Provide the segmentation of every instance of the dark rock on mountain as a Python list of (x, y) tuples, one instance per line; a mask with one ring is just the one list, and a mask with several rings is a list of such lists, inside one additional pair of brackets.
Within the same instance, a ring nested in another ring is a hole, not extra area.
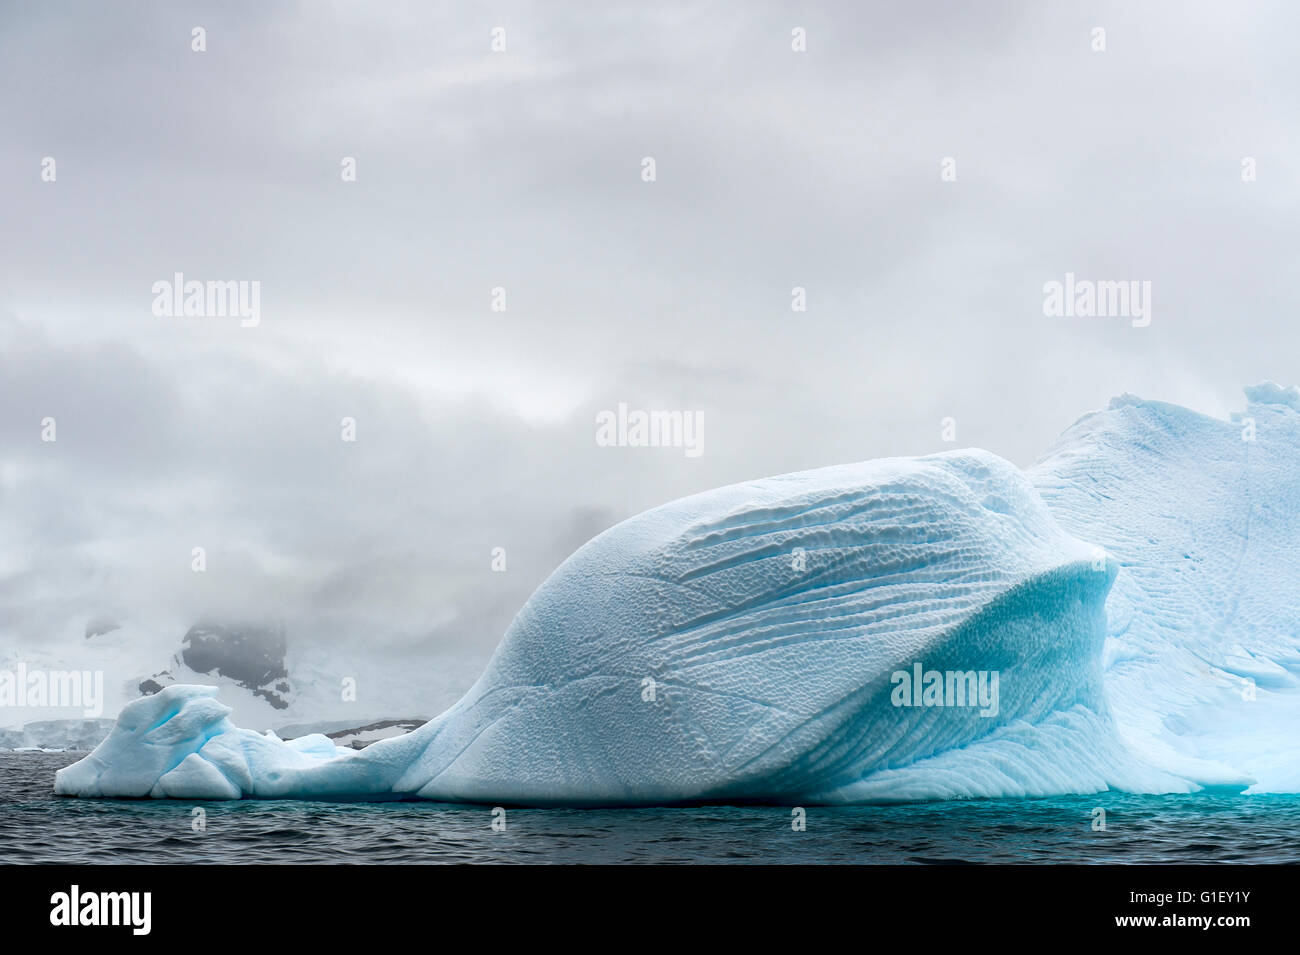
[(292, 689), (285, 663), (287, 640), (283, 627), (233, 626), (202, 622), (191, 627), (182, 640), (182, 646), (173, 661), (174, 666), (140, 682), (138, 686), (142, 694), (149, 695), (176, 681), (173, 671), (182, 666), (196, 673), (225, 677), (264, 699), (275, 709), (286, 709)]

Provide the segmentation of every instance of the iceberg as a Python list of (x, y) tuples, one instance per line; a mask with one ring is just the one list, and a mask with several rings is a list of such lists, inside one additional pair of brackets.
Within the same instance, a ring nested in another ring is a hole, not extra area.
[(1028, 474), (1063, 529), (1097, 543), (1117, 565), (1117, 577), (1107, 604), (1109, 622), (1103, 658), (1105, 695), (1127, 747), (1149, 764), (1214, 785), (1236, 786), (1243, 777), (1252, 782), (1251, 792), (1300, 790), (1300, 468), (1300, 390), (1268, 382), (1246, 389), (1247, 409), (1233, 421), (1215, 419), (1178, 406), (1125, 395), (1112, 400), (1107, 410), (1086, 416), (1065, 432)]
[(93, 748), (106, 738), (115, 722), (110, 718), (82, 718), (29, 721), (20, 728), (5, 729), (0, 727), (0, 752), (24, 750), (65, 751), (79, 751)]
[(1241, 439), (1245, 426), (1126, 396), (1077, 423), (1028, 472), (979, 449), (826, 468), (723, 487), (656, 507), (611, 528), (570, 555), (522, 607), (480, 678), (457, 704), (419, 728), (354, 751), (319, 735), (287, 741), (234, 726), (215, 688), (176, 684), (129, 704), (99, 748), (55, 776), (56, 793), (90, 797), (420, 799), (524, 805), (636, 805), (750, 801), (816, 804), (1126, 791), (1155, 793), (1294, 787), (1296, 686), (1299, 557), (1290, 554), (1300, 489), (1300, 392), (1263, 386), (1248, 392), (1252, 441)]

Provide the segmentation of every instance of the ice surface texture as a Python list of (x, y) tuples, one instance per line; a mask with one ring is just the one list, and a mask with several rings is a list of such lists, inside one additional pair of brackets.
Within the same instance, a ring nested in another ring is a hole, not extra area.
[[(995, 455), (973, 450), (836, 467), (744, 483), (685, 498), (628, 519), (580, 548), (529, 598), (476, 685), (452, 709), (413, 732), (352, 752), (320, 736), (286, 742), (233, 726), (211, 688), (174, 686), (128, 705), (108, 739), (84, 760), (58, 772), (56, 792), (87, 796), (419, 798), (525, 804), (637, 804), (746, 800), (817, 803), (1102, 791), (1183, 792), (1206, 786), (1246, 788), (1268, 771), (1282, 781), (1295, 758), (1237, 691), (1247, 670), (1264, 696), (1290, 699), (1296, 665), (1297, 557), (1289, 555), (1300, 494), (1300, 394), (1262, 386), (1251, 395), (1260, 438), (1243, 450), (1240, 425), (1213, 421), (1185, 410), (1127, 399), (1076, 424), (1028, 476)], [(898, 706), (896, 673), (923, 670), (997, 673), (997, 706)], [(1251, 760), (1229, 759), (1233, 735), (1246, 733), (1258, 744)], [(1107, 623), (1107, 594), (1119, 579)]]
[(1103, 547), (1120, 566), (1108, 605), (1109, 633), (1103, 662), (1106, 694), (1127, 745), (1148, 763), (1210, 783), (1254, 782), (1253, 791), (1295, 792), (1300, 786), (1300, 497), (1300, 390), (1267, 383), (1246, 389), (1247, 410), (1234, 421), (1217, 420), (1174, 405), (1123, 397), (1112, 400), (1109, 410), (1086, 416), (1068, 430), (1028, 474), (1063, 527)]

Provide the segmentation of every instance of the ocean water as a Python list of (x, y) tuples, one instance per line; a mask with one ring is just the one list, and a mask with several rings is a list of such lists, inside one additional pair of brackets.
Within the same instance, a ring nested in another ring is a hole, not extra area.
[[(807, 807), (807, 830), (793, 831), (790, 807), (738, 806), (614, 810), (506, 809), (504, 831), (492, 830), (492, 808), (422, 802), (344, 803), (282, 801), (196, 802), (161, 800), (85, 800), (52, 795), (53, 773), (83, 753), (0, 753), (0, 863), (584, 863), (1300, 863), (1300, 795), (1246, 797), (1226, 795), (1140, 796), (1118, 793), (1038, 799), (977, 800), (862, 807)], [(194, 808), (204, 809), (206, 830), (194, 831)], [(1093, 829), (1094, 809), (1105, 809), (1105, 831)]]

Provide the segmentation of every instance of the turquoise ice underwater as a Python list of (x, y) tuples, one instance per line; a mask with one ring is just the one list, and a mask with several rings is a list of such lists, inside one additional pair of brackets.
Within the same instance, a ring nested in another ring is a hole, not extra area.
[[(125, 706), (112, 733), (93, 753), (55, 774), (56, 793), (92, 797), (368, 799), (387, 796), (529, 805), (640, 805), (724, 801), (823, 804), (1087, 793), (1296, 792), (1300, 787), (1300, 550), (1300, 390), (1267, 383), (1246, 390), (1247, 408), (1231, 422), (1128, 395), (1079, 420), (1026, 472), (980, 449), (866, 462), (746, 482), (674, 501), (618, 524), (579, 549), (535, 592), (516, 617), (481, 678), (455, 706), (419, 729), (357, 751), (338, 748), (323, 735), (286, 741), (233, 726), (212, 687), (173, 686)], [(997, 707), (896, 705), (897, 672), (929, 670), (997, 673)]]

